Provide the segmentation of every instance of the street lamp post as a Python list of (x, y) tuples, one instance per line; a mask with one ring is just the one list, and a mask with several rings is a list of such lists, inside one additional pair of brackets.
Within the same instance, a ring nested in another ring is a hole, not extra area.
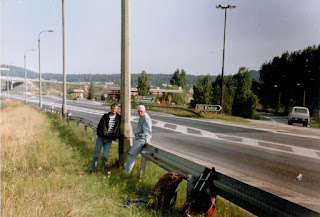
[[(280, 86), (278, 90), (279, 90), (279, 94), (278, 97), (279, 95), (278, 99), (278, 103), (277, 112), (279, 113), (280, 112), (281, 98), (281, 93)], [(275, 88), (278, 88), (278, 85), (274, 85)]]
[(227, 13), (227, 9), (237, 8), (236, 7), (236, 6), (229, 5), (225, 6), (223, 6), (219, 4), (216, 8), (220, 8), (225, 10), (225, 15), (224, 28), (224, 32), (223, 49), (223, 53), (222, 66), (222, 70), (221, 87), (221, 100), (220, 104), (223, 109), (223, 93), (224, 77), (224, 67), (225, 51), (225, 45), (226, 29), (226, 23)]
[(26, 64), (26, 53), (29, 51), (34, 51), (34, 49), (27, 49), (24, 54), (24, 64), (25, 78), (25, 103), (27, 103), (27, 79)]
[[(305, 107), (305, 87), (303, 90), (302, 104), (303, 107)], [(300, 86), (302, 84), (298, 83), (297, 82), (297, 86)], [(300, 101), (300, 100), (299, 99), (299, 101)]]
[(66, 118), (67, 111), (66, 100), (66, 80), (65, 63), (65, 23), (64, 6), (64, 0), (62, 0), (62, 39), (63, 45), (62, 49), (63, 53), (63, 97), (62, 114), (63, 118)]
[(41, 74), (41, 68), (40, 55), (41, 57), (40, 52), (40, 37), (41, 33), (46, 32), (53, 32), (53, 30), (43, 30), (45, 31), (41, 31), (38, 36), (38, 46), (39, 62), (39, 107), (42, 108), (42, 89)]

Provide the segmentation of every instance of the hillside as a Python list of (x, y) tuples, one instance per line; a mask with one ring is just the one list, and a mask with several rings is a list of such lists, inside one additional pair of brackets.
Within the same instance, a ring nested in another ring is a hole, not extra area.
[[(67, 74), (67, 82), (112, 82), (116, 85), (120, 85), (120, 74)], [(172, 77), (173, 73), (171, 74), (148, 74), (151, 86), (156, 87), (162, 87), (162, 84), (168, 84)], [(45, 80), (51, 80), (62, 81), (62, 74), (46, 73), (42, 73), (42, 78)], [(24, 70), (22, 67), (18, 67), (9, 65), (8, 67), (11, 69), (11, 73), (16, 77), (25, 77)], [(188, 75), (187, 73), (186, 78), (187, 82), (189, 85), (189, 87), (193, 87), (197, 80), (197, 79), (201, 79), (206, 75)], [(140, 74), (131, 74), (131, 86), (136, 88)], [(27, 78), (32, 79), (36, 79), (39, 77), (38, 73), (27, 69)], [(250, 73), (251, 78), (258, 81), (260, 78), (260, 72), (258, 71), (251, 70)], [(217, 76), (211, 76), (213, 82)], [(6, 76), (6, 72), (2, 72), (2, 76)], [(2, 65), (2, 67), (7, 67), (6, 65)]]

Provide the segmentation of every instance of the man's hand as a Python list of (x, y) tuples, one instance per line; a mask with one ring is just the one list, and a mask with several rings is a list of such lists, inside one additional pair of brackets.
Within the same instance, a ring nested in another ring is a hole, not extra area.
[(149, 146), (149, 143), (145, 143), (142, 147), (143, 148), (145, 148)]

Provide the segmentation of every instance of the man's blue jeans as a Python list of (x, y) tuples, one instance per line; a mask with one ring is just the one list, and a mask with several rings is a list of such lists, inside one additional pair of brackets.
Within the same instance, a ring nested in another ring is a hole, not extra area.
[(130, 173), (132, 170), (134, 166), (137, 155), (139, 154), (143, 146), (146, 142), (145, 139), (136, 139), (136, 140), (130, 150), (128, 154), (127, 161), (125, 169), (126, 172)]
[(96, 170), (97, 162), (99, 156), (101, 151), (102, 146), (103, 147), (102, 160), (100, 168), (101, 171), (105, 171), (106, 169), (106, 165), (110, 149), (112, 141), (112, 140), (101, 138), (103, 137), (98, 137), (96, 140), (96, 144), (92, 159), (90, 170), (90, 172), (94, 172)]

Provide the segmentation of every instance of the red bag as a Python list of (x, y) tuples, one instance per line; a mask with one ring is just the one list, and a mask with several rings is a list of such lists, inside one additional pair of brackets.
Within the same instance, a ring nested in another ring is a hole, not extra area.
[(184, 213), (184, 216), (189, 216), (190, 211), (191, 212), (204, 214), (206, 216), (211, 216), (214, 214), (216, 206), (215, 203), (216, 199), (216, 195), (214, 191), (213, 186), (214, 168), (210, 169), (206, 168), (205, 169), (197, 181), (190, 195), (185, 203), (180, 209), (180, 211)]

